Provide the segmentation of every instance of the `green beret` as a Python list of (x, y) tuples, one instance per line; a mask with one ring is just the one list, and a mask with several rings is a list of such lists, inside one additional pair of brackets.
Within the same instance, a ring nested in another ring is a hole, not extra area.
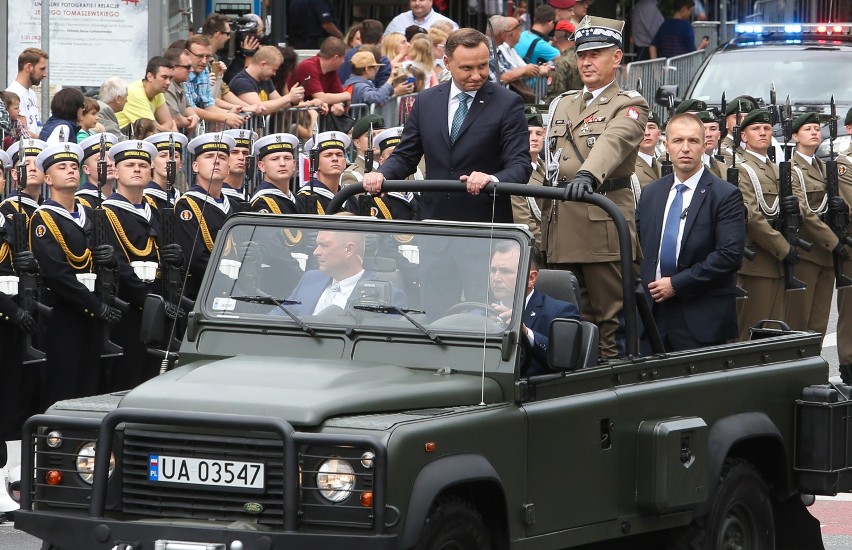
[(757, 100), (751, 96), (745, 95), (736, 97), (732, 100), (727, 102), (725, 116), (733, 115), (737, 110), (738, 103), (739, 103), (741, 112), (746, 113), (750, 112), (758, 108)]
[(675, 114), (680, 114), (686, 112), (695, 112), (704, 111), (708, 108), (704, 101), (696, 99), (686, 99), (678, 105), (676, 109)]
[(540, 113), (536, 112), (537, 113), (527, 113), (526, 117), (527, 121), (528, 127), (543, 127), (543, 121), (542, 117)]
[(845, 120), (844, 125), (848, 125), (852, 124), (852, 108), (850, 108), (847, 112), (846, 117), (845, 115)]
[(792, 129), (793, 133), (798, 132), (801, 127), (806, 124), (810, 123), (814, 123), (819, 124), (820, 122), (818, 114), (814, 112), (810, 112), (799, 115), (794, 118), (792, 125)]
[(743, 129), (752, 124), (756, 124), (760, 123), (771, 124), (771, 117), (768, 111), (761, 109), (754, 109), (746, 115), (739, 128)]
[(702, 123), (718, 123), (718, 118), (714, 112), (705, 110), (697, 113), (696, 115)]
[(380, 115), (374, 114), (369, 114), (358, 119), (355, 123), (352, 130), (352, 138), (358, 138), (364, 135), (369, 130), (371, 123), (374, 130), (379, 129), (383, 129), (385, 126), (384, 120)]
[(657, 125), (659, 128), (660, 124), (660, 119), (655, 112), (651, 110), (649, 113), (647, 121), (649, 123), (653, 123)]

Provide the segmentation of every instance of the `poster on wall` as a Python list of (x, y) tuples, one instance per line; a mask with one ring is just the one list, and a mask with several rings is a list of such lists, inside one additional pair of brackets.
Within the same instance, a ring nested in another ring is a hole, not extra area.
[[(112, 76), (118, 76), (129, 82), (143, 78), (148, 56), (148, 14), (149, 0), (50, 0), (49, 26), (50, 25), (48, 70), (51, 87), (82, 86), (99, 87), (104, 80)], [(8, 0), (7, 45), (8, 51), (7, 72), (11, 81), (17, 73), (17, 58), (20, 52), (29, 47), (41, 48), (41, 14), (42, 0)]]

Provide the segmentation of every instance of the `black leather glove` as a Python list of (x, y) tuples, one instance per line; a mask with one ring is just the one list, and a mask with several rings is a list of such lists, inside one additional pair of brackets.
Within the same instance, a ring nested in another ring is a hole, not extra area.
[(16, 327), (22, 331), (31, 334), (35, 334), (37, 330), (37, 324), (33, 317), (29, 313), (24, 310), (19, 308), (14, 315), (12, 320)]
[(99, 319), (106, 322), (110, 324), (115, 324), (121, 321), (122, 315), (120, 310), (107, 305), (108, 304), (102, 304), (101, 310), (98, 314)]
[(587, 194), (593, 193), (597, 185), (597, 181), (593, 175), (586, 171), (579, 171), (568, 186), (567, 191), (567, 198), (572, 201), (579, 201)]
[(795, 215), (799, 214), (799, 203), (798, 198), (794, 195), (789, 195), (782, 198), (780, 202), (780, 209), (783, 214), (788, 215)]
[(182, 312), (178, 306), (168, 301), (164, 301), (164, 309), (166, 317), (171, 320), (175, 320)]
[(23, 250), (13, 254), (12, 260), (14, 269), (17, 271), (28, 273), (37, 273), (38, 269), (38, 264), (32, 252), (27, 250)]
[(785, 262), (794, 265), (801, 261), (798, 253), (796, 247), (791, 245), (789, 251), (787, 255), (784, 259)]
[(160, 259), (162, 264), (175, 267), (182, 267), (184, 264), (184, 258), (181, 246), (177, 244), (169, 244), (160, 248)]
[(115, 267), (117, 265), (114, 253), (113, 247), (105, 244), (96, 246), (91, 249), (93, 262), (98, 266), (102, 267), (111, 268)]
[(849, 209), (848, 205), (842, 197), (837, 196), (829, 199), (828, 204), (828, 211), (832, 213), (848, 213)]
[(845, 244), (841, 242), (833, 249), (833, 253), (834, 253), (840, 258), (844, 261), (850, 260), (850, 255), (848, 249)]

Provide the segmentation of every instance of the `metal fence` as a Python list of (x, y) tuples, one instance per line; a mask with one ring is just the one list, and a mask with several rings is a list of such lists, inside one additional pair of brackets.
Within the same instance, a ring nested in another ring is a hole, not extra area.
[(652, 110), (657, 114), (661, 121), (664, 117), (665, 109), (654, 104), (654, 97), (657, 87), (666, 83), (667, 65), (667, 58), (656, 59), (629, 63), (617, 73), (618, 83), (624, 89), (640, 91)]

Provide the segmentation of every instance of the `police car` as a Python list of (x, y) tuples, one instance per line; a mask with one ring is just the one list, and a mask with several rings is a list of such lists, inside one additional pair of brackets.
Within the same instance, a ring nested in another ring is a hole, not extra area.
[[(713, 52), (700, 67), (683, 97), (702, 99), (710, 105), (719, 105), (724, 91), (728, 100), (743, 94), (762, 99), (765, 104), (769, 104), (771, 83), (776, 85), (778, 104), (784, 103), (789, 94), (794, 114), (811, 111), (828, 114), (830, 98), (835, 97), (839, 137), (835, 142), (835, 153), (852, 153), (852, 144), (842, 122), (852, 103), (852, 27), (852, 23), (830, 24), (739, 24), (735, 26), (736, 37)], [(821, 157), (828, 155), (828, 126), (822, 128), (825, 140), (818, 153)], [(778, 125), (776, 135), (781, 131)]]

